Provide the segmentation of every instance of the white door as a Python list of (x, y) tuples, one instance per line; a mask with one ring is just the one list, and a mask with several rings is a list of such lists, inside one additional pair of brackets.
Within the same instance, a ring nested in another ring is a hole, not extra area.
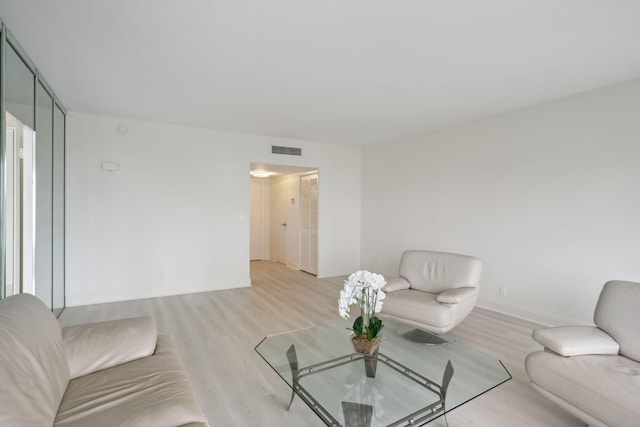
[(271, 220), (274, 225), (271, 236), (274, 250), (273, 257), (276, 262), (280, 263), (287, 264), (287, 207), (286, 203), (287, 197), (287, 189), (281, 178), (272, 187), (272, 215)]
[(251, 180), (250, 225), (250, 260), (260, 260), (264, 259), (264, 186), (264, 182), (261, 180)]
[(318, 231), (318, 174), (300, 176), (300, 269), (312, 274), (317, 275), (318, 271), (317, 255)]

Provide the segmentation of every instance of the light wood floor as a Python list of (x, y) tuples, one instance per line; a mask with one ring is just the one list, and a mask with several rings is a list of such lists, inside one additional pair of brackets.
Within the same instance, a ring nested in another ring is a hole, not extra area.
[[(145, 315), (155, 316), (160, 333), (174, 335), (204, 412), (212, 426), (323, 426), (316, 415), (299, 399), (295, 400), (290, 411), (286, 411), (290, 392), (287, 386), (255, 352), (254, 347), (267, 335), (313, 325), (338, 318), (337, 305), (338, 294), (344, 278), (319, 279), (271, 262), (260, 261), (251, 263), (252, 288), (246, 288), (150, 299), (67, 308), (59, 319), (63, 326), (81, 323)], [(527, 354), (540, 348), (530, 337), (535, 324), (486, 310), (476, 308), (466, 320), (451, 333), (459, 342), (500, 359), (512, 374), (513, 379), (452, 411), (448, 417), (450, 427), (486, 426), (491, 427), (547, 426), (556, 427), (585, 427), (582, 423), (551, 404), (530, 388), (524, 368), (524, 359)], [(446, 425), (441, 418), (429, 425), (437, 427)]]

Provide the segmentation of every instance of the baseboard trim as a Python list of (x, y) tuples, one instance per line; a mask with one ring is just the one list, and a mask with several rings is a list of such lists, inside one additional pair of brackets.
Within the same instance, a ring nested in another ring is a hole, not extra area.
[(591, 323), (586, 322), (576, 319), (569, 318), (531, 309), (518, 306), (505, 304), (489, 300), (480, 299), (476, 305), (481, 308), (500, 313), (539, 324), (543, 326), (576, 325), (591, 325)]
[(181, 295), (222, 290), (250, 287), (250, 283), (244, 285), (238, 285), (226, 286), (223, 288), (197, 287), (182, 289), (178, 292), (169, 290), (157, 292), (150, 292), (145, 289), (132, 291), (124, 293), (120, 292), (116, 293), (108, 293), (77, 295), (66, 295), (65, 307), (72, 307), (96, 304), (145, 299)]

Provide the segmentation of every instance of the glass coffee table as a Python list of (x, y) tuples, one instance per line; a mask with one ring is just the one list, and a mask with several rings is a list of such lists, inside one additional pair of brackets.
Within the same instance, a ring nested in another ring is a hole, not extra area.
[[(423, 425), (510, 379), (511, 375), (499, 360), (452, 341), (431, 346), (408, 338), (407, 325), (394, 319), (383, 317), (384, 325), (381, 344), (371, 357), (354, 353), (350, 340), (350, 321), (336, 320), (313, 327), (267, 336), (256, 347), (256, 351), (292, 389), (291, 402), (297, 395), (329, 426), (340, 427), (415, 426)], [(430, 333), (421, 331), (421, 335)]]

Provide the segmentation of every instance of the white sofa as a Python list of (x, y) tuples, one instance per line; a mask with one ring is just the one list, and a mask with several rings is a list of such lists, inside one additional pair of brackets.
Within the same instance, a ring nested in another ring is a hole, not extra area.
[(474, 307), (478, 297), (478, 288), (481, 271), (481, 261), (475, 257), (452, 253), (422, 250), (408, 250), (403, 252), (400, 263), (398, 277), (387, 277), (387, 283), (383, 289), (386, 295), (382, 309), (382, 313), (417, 327), (437, 334), (448, 332), (464, 320)]
[(533, 387), (543, 395), (589, 425), (599, 427), (640, 427), (640, 282), (610, 281), (604, 285), (595, 308), (594, 319), (595, 326), (565, 326), (535, 330), (532, 337), (544, 347), (544, 351), (535, 352), (527, 356), (525, 366)]
[(154, 318), (146, 317), (103, 322), (61, 328), (56, 318), (38, 298), (22, 293), (0, 301), (0, 425), (4, 427), (23, 426), (97, 427), (104, 426), (180, 426), (203, 427), (208, 425), (195, 396), (192, 387), (173, 340), (170, 336), (158, 336)]

